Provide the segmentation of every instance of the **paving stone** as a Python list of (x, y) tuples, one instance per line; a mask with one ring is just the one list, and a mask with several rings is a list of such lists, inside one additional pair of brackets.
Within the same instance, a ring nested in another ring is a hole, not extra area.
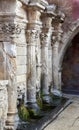
[(64, 110), (58, 117), (58, 119), (57, 117), (55, 121), (54, 121), (45, 128), (44, 130), (79, 130), (79, 104), (78, 99), (75, 103), (75, 101)]

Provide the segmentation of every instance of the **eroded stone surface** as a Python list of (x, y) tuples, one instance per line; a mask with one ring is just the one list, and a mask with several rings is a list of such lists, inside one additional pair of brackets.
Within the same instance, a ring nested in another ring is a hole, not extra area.
[[(43, 0), (16, 0), (18, 1), (12, 0), (1, 0), (0, 5), (0, 80), (7, 79), (9, 80), (8, 89), (8, 97), (9, 95), (8, 102), (8, 126), (9, 124), (12, 128), (13, 129), (14, 122), (14, 118), (16, 111), (17, 95), (22, 96), (23, 93), (26, 97), (25, 102), (36, 102), (36, 95), (38, 91), (40, 94), (41, 88), (41, 86), (43, 91), (44, 89), (44, 94), (49, 94), (54, 91), (53, 90), (53, 86), (57, 91), (57, 89), (61, 89), (62, 81), (62, 65), (61, 67), (63, 56), (64, 58), (64, 53), (71, 40), (79, 31), (79, 20), (73, 22), (71, 18), (67, 19), (65, 19), (65, 15), (63, 13), (63, 9), (61, 12), (61, 7), (59, 7), (57, 11), (56, 9), (56, 5), (51, 5), (49, 6), (47, 1)], [(0, 115), (2, 115), (2, 108), (0, 108)], [(49, 91), (49, 85), (50, 86), (50, 93)], [(40, 17), (43, 16), (42, 18)], [(42, 80), (42, 85), (41, 83)], [(18, 90), (18, 95), (17, 93)]]
[(79, 100), (77, 99), (76, 103), (74, 100), (74, 103), (73, 103), (66, 108), (65, 111), (62, 112), (58, 117), (58, 119), (57, 117), (55, 121), (54, 121), (43, 130), (78, 130), (79, 128), (79, 102), (78, 104)]
[(0, 129), (3, 130), (4, 125), (5, 127), (5, 122), (7, 118), (8, 104), (8, 95), (7, 90), (8, 80), (1, 80), (0, 83)]

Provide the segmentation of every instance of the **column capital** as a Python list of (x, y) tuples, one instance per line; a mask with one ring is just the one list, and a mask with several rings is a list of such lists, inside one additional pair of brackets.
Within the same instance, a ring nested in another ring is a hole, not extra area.
[(54, 5), (49, 5), (47, 6), (46, 7), (46, 8), (44, 12), (42, 12), (41, 18), (43, 26), (43, 28), (48, 29), (52, 27), (52, 20), (56, 15), (55, 11), (56, 13), (56, 6)]
[(29, 29), (31, 30), (27, 30), (27, 45), (34, 46), (36, 46), (36, 41), (39, 37), (39, 31), (34, 29), (35, 30), (31, 29), (33, 30)]
[(32, 5), (41, 5), (45, 7), (49, 4), (48, 3), (46, 0), (30, 0), (29, 4), (30, 3)]
[(55, 15), (56, 7), (55, 5), (50, 5), (52, 6), (48, 5), (46, 8), (46, 9), (42, 14), (41, 18), (42, 24), (42, 29), (41, 38), (41, 42), (42, 46), (49, 46), (49, 42), (51, 41), (51, 36), (54, 29), (52, 26), (52, 19)]
[(34, 0), (33, 2), (30, 2), (27, 6), (27, 11), (28, 25), (28, 29), (33, 29), (40, 30), (40, 28), (42, 25), (41, 21), (40, 20), (41, 12), (45, 10), (45, 6), (38, 2), (37, 0), (36, 4)]
[(59, 10), (57, 14), (58, 19), (60, 23), (63, 23), (65, 19), (65, 14), (61, 11)]
[(59, 10), (57, 11), (59, 12), (57, 12), (55, 17), (52, 22), (52, 24), (53, 24), (57, 26), (61, 23), (62, 25), (65, 19), (65, 14)]
[(56, 14), (56, 5), (54, 4), (50, 5), (47, 5), (46, 8), (45, 13), (48, 13), (46, 14), (53, 17), (54, 16), (55, 18)]
[(29, 2), (29, 0), (17, 0), (20, 1), (22, 4), (27, 5)]
[(52, 25), (53, 27), (54, 25), (54, 30), (52, 38), (53, 43), (58, 44), (60, 42), (61, 42), (62, 35), (63, 33), (62, 26), (64, 22), (65, 18), (65, 14), (60, 10), (58, 10), (57, 13), (56, 17), (55, 18), (54, 20), (53, 18)]
[(45, 10), (45, 9), (48, 4), (48, 2), (44, 0), (30, 0), (28, 6), (27, 4), (28, 8), (29, 9), (33, 9), (42, 11)]

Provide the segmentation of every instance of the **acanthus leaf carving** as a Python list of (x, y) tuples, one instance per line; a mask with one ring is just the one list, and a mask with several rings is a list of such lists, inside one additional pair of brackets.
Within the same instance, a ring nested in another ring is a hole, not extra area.
[(27, 43), (29, 43), (29, 41), (32, 41), (33, 44), (36, 40), (37, 39), (39, 38), (39, 34), (40, 34), (39, 30), (28, 30), (27, 33)]
[[(49, 42), (51, 37), (52, 31), (52, 29), (48, 29), (48, 31), (44, 32), (41, 33), (41, 40), (42, 46), (43, 44), (47, 45), (48, 45)], [(48, 44), (46, 44), (46, 43), (47, 43)]]

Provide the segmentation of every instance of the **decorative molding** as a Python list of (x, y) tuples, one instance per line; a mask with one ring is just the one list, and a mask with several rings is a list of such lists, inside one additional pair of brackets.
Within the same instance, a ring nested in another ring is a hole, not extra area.
[[(41, 41), (42, 45), (47, 46), (48, 46), (49, 43), (51, 38), (52, 33), (52, 29), (51, 28), (46, 31), (47, 32), (42, 32), (41, 35)], [(45, 44), (46, 43), (48, 44)]]
[(41, 43), (44, 44), (48, 38), (48, 33), (46, 33), (42, 32), (41, 35)]
[[(34, 43), (36, 40), (37, 39), (39, 38), (40, 31), (38, 30), (27, 30), (27, 44), (29, 44), (29, 41), (32, 41)], [(29, 39), (30, 37), (30, 40)]]
[(4, 33), (9, 34), (20, 34), (23, 28), (20, 27), (20, 26), (13, 23), (0, 23), (0, 33), (2, 33), (6, 34)]

